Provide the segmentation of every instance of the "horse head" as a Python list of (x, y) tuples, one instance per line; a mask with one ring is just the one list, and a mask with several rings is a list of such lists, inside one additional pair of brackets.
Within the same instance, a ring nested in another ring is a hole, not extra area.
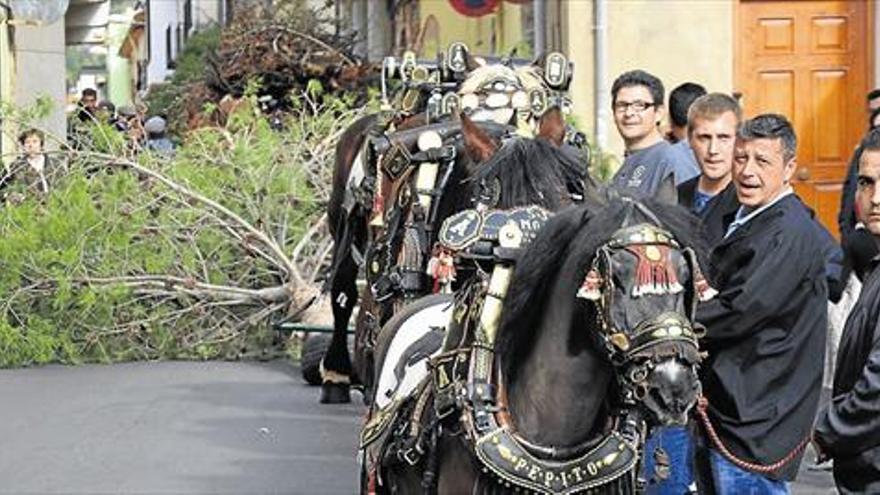
[[(612, 191), (594, 189), (587, 185), (585, 205), (567, 210), (551, 220), (524, 254), (516, 270), (504, 309), (496, 350), (508, 381), (531, 379), (523, 376), (539, 368), (521, 364), (534, 358), (533, 354), (555, 347), (541, 343), (554, 338), (541, 333), (564, 332), (557, 337), (565, 354), (555, 360), (558, 366), (570, 359), (572, 372), (587, 368), (595, 376), (582, 378), (582, 383), (607, 384), (607, 389), (593, 399), (611, 401), (619, 410), (636, 411), (651, 424), (684, 424), (701, 391), (697, 374), (701, 358), (697, 341), (701, 332), (693, 317), (698, 300), (712, 295), (700, 269), (702, 246), (698, 240), (696, 220), (681, 209), (652, 200), (624, 197)], [(596, 425), (601, 424), (599, 407), (591, 410)], [(596, 359), (606, 361), (605, 372), (596, 371)]]
[(513, 135), (502, 141), (486, 132), (480, 125), (464, 114), (460, 116), (464, 154), (468, 156), (469, 193), (475, 202), (489, 208), (505, 209), (518, 206), (539, 205), (553, 212), (583, 198), (585, 184), (595, 185), (587, 172), (587, 157), (578, 150), (564, 143), (566, 128), (561, 111), (557, 108), (552, 108), (543, 114), (538, 122), (536, 135), (532, 137)]

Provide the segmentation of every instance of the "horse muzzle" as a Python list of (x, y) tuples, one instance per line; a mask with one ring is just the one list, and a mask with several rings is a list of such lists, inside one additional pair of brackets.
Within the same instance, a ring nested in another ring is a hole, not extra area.
[(701, 392), (701, 388), (695, 367), (675, 357), (670, 357), (655, 364), (649, 373), (641, 391), (643, 404), (659, 425), (666, 426), (687, 424), (689, 411), (694, 407)]

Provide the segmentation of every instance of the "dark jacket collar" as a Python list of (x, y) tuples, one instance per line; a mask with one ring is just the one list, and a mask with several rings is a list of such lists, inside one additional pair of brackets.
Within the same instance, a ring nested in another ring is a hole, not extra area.
[[(754, 231), (757, 226), (765, 224), (782, 215), (794, 205), (800, 207), (800, 200), (796, 194), (792, 193), (787, 195), (765, 210), (744, 224), (739, 227), (729, 236), (723, 239), (719, 244), (720, 247), (745, 237), (749, 237)], [(734, 220), (736, 216), (737, 210), (734, 210), (724, 216), (725, 223), (725, 227), (729, 226)]]

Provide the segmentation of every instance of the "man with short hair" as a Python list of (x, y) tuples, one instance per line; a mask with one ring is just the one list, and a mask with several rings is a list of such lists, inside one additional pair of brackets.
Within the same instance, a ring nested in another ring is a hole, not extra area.
[[(859, 297), (852, 309), (844, 327), (838, 351), (831, 402), (819, 413), (813, 437), (819, 460), (829, 457), (834, 459), (834, 478), (840, 493), (880, 493), (880, 270), (878, 264), (880, 257), (875, 257), (871, 262)], [(880, 248), (880, 130), (874, 129), (861, 142), (862, 153), (859, 162), (855, 198), (857, 215), (871, 241)]]
[(698, 176), (685, 182), (678, 186), (679, 203), (701, 217), (705, 236), (710, 246), (715, 246), (723, 237), (726, 231), (725, 217), (734, 214), (739, 206), (731, 175), (736, 134), (742, 117), (741, 109), (735, 99), (728, 95), (720, 93), (713, 93), (697, 99), (690, 107), (687, 121), (688, 141), (701, 172)]
[(96, 121), (98, 113), (98, 95), (96, 90), (92, 88), (86, 88), (82, 90), (81, 97), (77, 105), (76, 110), (72, 115), (68, 116), (67, 123), (67, 134), (68, 144), (75, 149), (88, 149), (91, 145), (90, 135), (92, 124)]
[(880, 109), (880, 87), (869, 92), (867, 96), (867, 109), (869, 114), (879, 109)]
[(663, 115), (664, 88), (662, 82), (656, 77), (642, 70), (634, 70), (623, 74), (616, 79), (611, 90), (615, 124), (625, 144), (626, 149), (624, 163), (612, 179), (612, 184), (621, 189), (627, 189), (641, 196), (653, 196), (663, 181), (668, 177), (673, 177), (676, 186), (700, 173), (693, 163), (682, 159), (681, 154), (675, 152), (670, 144), (664, 140), (657, 126)]
[(691, 82), (686, 82), (673, 89), (669, 96), (669, 108), (670, 130), (666, 138), (673, 144), (686, 142), (688, 137), (688, 113), (691, 106), (697, 99), (707, 94), (706, 89), (701, 85)]
[(699, 169), (699, 165), (696, 160), (688, 139), (688, 111), (695, 100), (707, 94), (704, 87), (695, 83), (687, 82), (678, 86), (669, 94), (669, 104), (670, 130), (666, 137), (673, 146), (673, 150), (681, 155), (681, 159), (692, 163), (693, 167)]
[(796, 168), (796, 135), (789, 121), (781, 115), (765, 113), (743, 123), (738, 132), (734, 150), (733, 181), (741, 205), (723, 240), (714, 249), (711, 256), (710, 279), (719, 294), (698, 308), (696, 320), (708, 329), (703, 342), (709, 355), (703, 366), (703, 389), (706, 402), (700, 405), (699, 415), (704, 431), (703, 440), (709, 453), (696, 459), (709, 463), (698, 470), (704, 483), (711, 483), (718, 494), (759, 493), (766, 494), (789, 493), (788, 481), (795, 479), (819, 400), (827, 324), (825, 264), (812, 219), (791, 188), (791, 178)]
[(94, 117), (98, 108), (98, 95), (96, 90), (92, 88), (86, 88), (82, 90), (80, 101), (78, 102), (79, 109), (77, 116), (81, 122), (91, 121)]
[[(841, 195), (841, 202), (838, 217), (838, 225), (841, 237), (841, 241), (846, 259), (846, 267), (854, 272), (859, 279), (863, 279), (871, 261), (880, 251), (868, 234), (861, 229), (857, 228), (858, 222), (855, 210), (855, 198), (857, 187), (857, 174), (861, 152), (861, 146), (858, 146), (852, 155)], [(868, 93), (867, 98), (867, 109), (871, 120), (876, 117), (874, 113), (880, 109), (880, 87)], [(869, 128), (873, 128), (873, 122), (869, 121)]]

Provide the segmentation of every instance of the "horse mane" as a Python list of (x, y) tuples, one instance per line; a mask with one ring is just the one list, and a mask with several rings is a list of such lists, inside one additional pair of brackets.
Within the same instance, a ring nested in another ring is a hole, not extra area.
[(571, 203), (573, 195), (584, 196), (584, 181), (592, 181), (587, 174), (587, 165), (573, 149), (557, 146), (542, 138), (533, 139), (517, 137), (508, 141), (486, 162), (478, 166), (472, 177), (476, 193), (482, 187), (500, 187), (498, 203), (496, 207), (503, 209), (534, 204), (555, 211)]
[[(583, 280), (597, 251), (621, 226), (628, 214), (644, 216), (635, 206), (635, 199), (610, 197), (605, 200), (588, 197), (583, 204), (571, 207), (553, 217), (539, 233), (537, 237), (526, 249), (516, 266), (508, 293), (504, 302), (495, 350), (501, 360), (502, 372), (509, 382), (515, 378), (516, 364), (522, 362), (531, 348), (553, 284), (561, 276)], [(660, 220), (661, 226), (672, 233), (679, 243), (695, 250), (701, 265), (705, 266), (705, 246), (700, 234), (698, 219), (683, 208), (658, 202), (651, 199), (640, 199), (640, 203), (648, 208)]]

